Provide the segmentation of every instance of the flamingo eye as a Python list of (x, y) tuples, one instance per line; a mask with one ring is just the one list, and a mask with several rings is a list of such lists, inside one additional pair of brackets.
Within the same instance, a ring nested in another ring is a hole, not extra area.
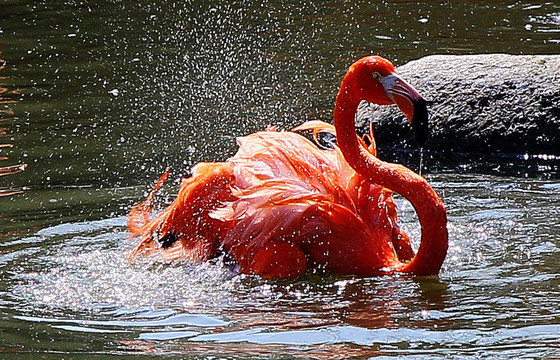
[(379, 80), (381, 78), (381, 74), (380, 73), (376, 71), (377, 72), (373, 72), (373, 75), (372, 73), (373, 78)]

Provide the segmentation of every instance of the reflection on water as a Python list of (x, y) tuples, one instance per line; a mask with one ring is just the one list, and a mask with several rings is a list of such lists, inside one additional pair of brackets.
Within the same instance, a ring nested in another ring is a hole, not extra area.
[[(10, 148), (14, 145), (7, 143), (3, 143), (3, 139), (10, 137), (10, 130), (6, 125), (13, 119), (14, 113), (7, 106), (15, 102), (12, 100), (6, 99), (4, 94), (18, 93), (9, 89), (5, 83), (6, 79), (5, 77), (0, 76), (0, 106), (3, 106), (7, 108), (0, 108), (0, 178), (3, 176), (20, 173), (22, 171), (26, 169), (26, 164), (20, 164), (4, 166), (3, 165), (5, 161), (9, 160), (7, 156), (2, 156), (2, 150)], [(8, 187), (0, 186), (0, 197), (14, 195), (22, 192), (21, 188)], [(0, 75), (5, 66), (5, 61), (1, 58), (2, 54), (0, 50)]]
[[(558, 159), (540, 158), (535, 154), (517, 154), (504, 158), (473, 158), (468, 154), (424, 154), (424, 170), (444, 198), (449, 210), (450, 249), (441, 276), (428, 278), (390, 277), (363, 279), (310, 274), (296, 283), (237, 276), (220, 261), (201, 265), (125, 262), (128, 247), (124, 215), (168, 165), (179, 179), (195, 162), (223, 159), (235, 152), (234, 138), (273, 124), (286, 129), (310, 119), (329, 119), (338, 85), (346, 66), (360, 56), (377, 52), (400, 64), (425, 55), (440, 53), (462, 54), (496, 52), (519, 54), (557, 54), (560, 40), (560, 6), (553, 2), (540, 3), (483, 1), (414, 3), (407, 1), (362, 2), (194, 1), (174, 3), (106, 1), (102, 4), (57, 0), (48, 2), (11, 1), (0, 5), (0, 38), (3, 60), (0, 81), (0, 145), (0, 168), (29, 164), (27, 171), (0, 178), (0, 204), (0, 354), (9, 358), (94, 358), (158, 357), (177, 358), (360, 358), (409, 355), (417, 357), (483, 358), (558, 357), (560, 337), (560, 188), (558, 182)], [(419, 234), (411, 205), (400, 200), (403, 227), (418, 240)], [(417, 166), (418, 153), (386, 153), (382, 155)], [(176, 193), (177, 182), (166, 189), (168, 194)]]
[[(298, 281), (264, 281), (256, 277), (236, 275), (220, 260), (200, 265), (152, 262), (127, 263), (125, 253), (132, 246), (127, 241), (126, 218), (120, 217), (105, 220), (63, 224), (43, 229), (31, 236), (3, 243), (0, 257), (2, 306), (12, 308), (9, 323), (41, 328), (77, 339), (92, 336), (118, 343), (118, 348), (130, 352), (193, 355), (291, 354), (296, 357), (331, 358), (408, 354), (458, 357), (501, 354), (504, 350), (515, 357), (525, 355), (551, 356), (559, 351), (560, 329), (560, 270), (559, 266), (560, 188), (556, 182), (531, 180), (519, 181), (497, 177), (438, 175), (431, 179), (449, 206), (450, 251), (440, 276), (421, 278), (395, 276), (369, 279), (309, 274)], [(399, 199), (403, 226), (418, 239), (415, 216), (409, 204)], [(93, 351), (103, 345), (90, 344), (87, 351)]]

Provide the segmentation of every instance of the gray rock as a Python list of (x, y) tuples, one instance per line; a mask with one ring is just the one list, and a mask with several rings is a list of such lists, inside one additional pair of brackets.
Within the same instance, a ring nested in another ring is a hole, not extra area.
[[(425, 147), (431, 150), (470, 153), (547, 154), (560, 155), (560, 55), (518, 55), (490, 54), (486, 55), (432, 55), (410, 62), (398, 68), (398, 73), (425, 97), (430, 115), (430, 134)], [(393, 107), (370, 108), (358, 117), (358, 128), (366, 132), (370, 119), (374, 121), (376, 140), (380, 147), (416, 148), (411, 129), (404, 117), (397, 108)]]

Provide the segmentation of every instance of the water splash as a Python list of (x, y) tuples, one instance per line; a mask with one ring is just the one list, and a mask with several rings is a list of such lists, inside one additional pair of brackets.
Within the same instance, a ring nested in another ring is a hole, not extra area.
[[(545, 357), (557, 351), (558, 327), (554, 324), (560, 304), (556, 295), (559, 277), (555, 260), (560, 252), (554, 232), (558, 227), (539, 227), (534, 224), (548, 224), (560, 215), (551, 200), (557, 197), (558, 184), (534, 182), (517, 185), (482, 176), (454, 178), (442, 175), (431, 180), (435, 187), (440, 189), (448, 207), (450, 240), (449, 255), (439, 277), (417, 278), (398, 276), (367, 279), (310, 274), (298, 281), (264, 281), (256, 277), (236, 276), (220, 261), (198, 265), (151, 262), (127, 263), (124, 254), (128, 248), (124, 217), (81, 223), (66, 223), (40, 230), (32, 236), (1, 244), (4, 253), (0, 257), (3, 283), (10, 284), (4, 292), (0, 305), (10, 307), (13, 319), (20, 328), (23, 322), (38, 324), (76, 338), (95, 335), (118, 342), (129, 351), (144, 353), (178, 353), (186, 356), (201, 354), (285, 354), (287, 345), (294, 357), (330, 358), (334, 353), (351, 357), (404, 354), (441, 354), (465, 356), (498, 353), (508, 348), (518, 357), (521, 349)], [(403, 227), (415, 237), (419, 235), (413, 208), (403, 203)]]
[(419, 150), (420, 156), (419, 163), (419, 167), (418, 174), (421, 175), (422, 175), (423, 164), (424, 154), (424, 153), (422, 146)]
[(112, 309), (136, 309), (146, 307), (174, 307), (194, 309), (209, 306), (216, 308), (234, 299), (233, 290), (237, 281), (229, 269), (219, 260), (200, 265), (170, 264), (147, 261), (131, 264), (126, 259), (126, 251), (130, 246), (127, 241), (128, 235), (122, 228), (123, 218), (86, 223), (63, 224), (39, 231), (37, 235), (50, 243), (49, 248), (40, 250), (12, 270), (18, 273), (17, 282), (11, 291), (13, 297), (22, 302), (27, 303), (29, 308), (58, 308), (76, 311), (106, 311)]

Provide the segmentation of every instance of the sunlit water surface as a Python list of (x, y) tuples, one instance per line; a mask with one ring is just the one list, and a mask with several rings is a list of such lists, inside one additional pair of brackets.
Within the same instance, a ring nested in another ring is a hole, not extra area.
[[(224, 159), (235, 151), (234, 138), (271, 125), (288, 128), (313, 118), (329, 119), (338, 83), (347, 64), (362, 55), (378, 52), (400, 64), (428, 54), (502, 52), (518, 54), (557, 53), (560, 40), (560, 5), (553, 3), (487, 2), (415, 4), (407, 1), (367, 4), (358, 2), (300, 3), (235, 1), (167, 3), (113, 1), (104, 3), (8, 1), (0, 5), (0, 154), (0, 167), (28, 163), (27, 171), (0, 178), (0, 194), (22, 192), (0, 198), (0, 359), (112, 358), (320, 358), (367, 358), (408, 356), (414, 358), (560, 358), (560, 185), (557, 159), (535, 154), (515, 154), (481, 159), (464, 154), (425, 154), (423, 171), (447, 204), (451, 247), (439, 277), (416, 278), (399, 276), (368, 279), (311, 274), (294, 281), (268, 281), (236, 274), (220, 259), (201, 265), (125, 261), (131, 245), (126, 230), (126, 213), (168, 165), (176, 180), (198, 161)], [(418, 242), (419, 232), (411, 205), (399, 198), (401, 223)], [(418, 167), (418, 154), (383, 152), (383, 156)], [(166, 187), (161, 201), (169, 202), (177, 190), (177, 180)]]
[[(146, 262), (129, 263), (124, 256), (128, 247), (125, 217), (57, 225), (40, 230), (32, 235), (3, 243), (1, 258), (2, 308), (6, 310), (4, 345), (8, 351), (32, 351), (69, 353), (201, 355), (236, 357), (244, 354), (267, 355), (287, 354), (295, 357), (340, 358), (406, 354), (419, 356), (482, 357), (504, 356), (551, 357), (560, 355), (560, 246), (558, 235), (560, 228), (560, 184), (554, 182), (522, 181), (492, 177), (440, 175), (431, 179), (443, 195), (449, 210), (450, 252), (439, 277), (415, 278), (398, 276), (367, 279), (310, 274), (297, 282), (261, 280), (257, 278), (237, 275), (219, 259), (203, 265), (173, 264)], [(415, 237), (419, 237), (415, 216), (409, 204), (400, 200), (402, 220), (406, 229)]]

